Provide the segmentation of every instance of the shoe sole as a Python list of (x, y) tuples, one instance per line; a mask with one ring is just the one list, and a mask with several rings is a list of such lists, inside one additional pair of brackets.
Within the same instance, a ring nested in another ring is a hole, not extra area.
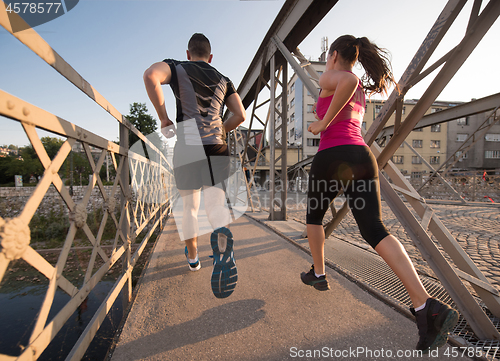
[[(194, 272), (195, 271), (199, 271), (197, 270), (201, 269), (201, 263), (199, 259), (198, 261), (198, 265), (196, 267), (192, 267), (190, 263), (189, 262), (188, 260), (188, 266), (189, 270)], [(188, 258), (188, 253), (187, 246), (185, 249), (185, 254), (187, 260)]]
[(194, 267), (195, 268), (191, 267), (192, 266), (188, 264), (189, 268), (189, 270), (194, 272), (200, 270), (201, 268), (201, 263), (199, 263), (198, 266)]
[(458, 322), (459, 316), (458, 311), (451, 309), (444, 321), (441, 327), (441, 329), (434, 342), (427, 349), (423, 351), (424, 354), (428, 353), (431, 349), (435, 349), (441, 347), (447, 343), (448, 339), (449, 332), (451, 332)]
[[(307, 274), (304, 271), (301, 275), (301, 279), (304, 284), (312, 286), (316, 289), (320, 291), (325, 291), (330, 290), (330, 285), (329, 287), (328, 281), (324, 280), (319, 281), (315, 282), (316, 281), (308, 282), (304, 281), (303, 276)], [(326, 285), (324, 284), (326, 281)]]
[[(225, 298), (231, 295), (235, 288), (237, 281), (237, 269), (235, 263), (233, 251), (233, 241), (231, 232), (227, 228), (223, 227), (214, 231), (211, 236), (211, 246), (213, 251), (214, 263), (211, 281), (212, 290), (216, 298)], [(218, 244), (218, 233), (223, 233), (227, 238), (226, 248), (224, 252), (220, 252)]]

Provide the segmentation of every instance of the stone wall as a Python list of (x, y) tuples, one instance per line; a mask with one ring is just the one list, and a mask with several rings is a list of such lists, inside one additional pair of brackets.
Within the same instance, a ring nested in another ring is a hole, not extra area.
[[(0, 187), (0, 198), (5, 197), (29, 197), (35, 191), (36, 187)], [(73, 192), (74, 196), (79, 197), (83, 197), (87, 189), (87, 186), (73, 186)], [(47, 197), (56, 196), (60, 196), (56, 189), (52, 184), (47, 191), (45, 196)], [(92, 196), (100, 196), (100, 192), (98, 186), (95, 186), (92, 192)], [(111, 192), (113, 186), (103, 186), (108, 194)]]

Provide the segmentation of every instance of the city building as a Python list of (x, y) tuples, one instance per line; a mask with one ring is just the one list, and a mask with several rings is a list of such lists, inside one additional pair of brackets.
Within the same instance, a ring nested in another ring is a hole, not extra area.
[[(455, 153), (463, 142), (485, 121), (487, 114), (483, 113), (464, 118), (413, 130), (391, 159), (405, 177), (413, 179), (425, 178), (434, 170), (439, 169), (448, 158)], [(295, 72), (288, 82), (287, 101), (287, 133), (286, 137), (288, 146), (287, 161), (288, 167), (314, 156), (318, 151), (320, 135), (314, 135), (307, 131), (310, 124), (316, 120), (314, 110), (315, 101), (311, 94), (306, 88)], [(487, 170), (500, 169), (500, 124), (495, 124), (482, 139), (477, 140), (472, 149), (467, 152), (461, 161), (454, 166), (453, 170)], [(367, 131), (382, 109), (385, 100), (367, 98), (364, 120), (362, 126), (363, 131)], [(261, 183), (268, 178), (269, 160), (269, 146), (262, 148), (264, 156), (260, 161), (257, 168)], [(437, 112), (463, 103), (462, 102), (446, 101), (435, 101), (425, 114)], [(401, 121), (405, 120), (417, 103), (416, 99), (404, 100)], [(310, 61), (310, 64), (320, 76), (325, 70), (324, 53), (319, 61)], [(385, 126), (394, 126), (395, 114), (392, 114)], [(376, 141), (382, 148), (386, 145), (390, 137)], [(278, 116), (274, 128), (278, 128), (283, 120)], [(281, 140), (282, 134), (280, 128), (275, 134), (276, 139)], [(306, 178), (306, 174), (295, 174), (288, 177)], [(279, 161), (275, 168), (282, 169)], [(310, 166), (306, 166), (304, 170), (308, 170)], [(277, 155), (281, 154), (279, 148)]]
[[(451, 170), (487, 170), (500, 169), (500, 125), (498, 122), (491, 127), (484, 136), (479, 139), (476, 137), (467, 141), (481, 125), (483, 129), (493, 123), (493, 117), (487, 118), (491, 112), (477, 114), (449, 122), (448, 128), (447, 153), (451, 155), (456, 154), (458, 161), (454, 165)], [(474, 145), (467, 152), (457, 151), (463, 145), (469, 144), (473, 141), (475, 141)]]
[[(404, 175), (417, 178), (429, 172), (426, 162), (436, 169), (447, 159), (448, 124), (444, 123), (413, 131), (397, 151), (392, 159)], [(313, 156), (318, 150), (320, 136), (311, 134), (307, 130), (308, 126), (316, 120), (313, 111), (315, 101), (298, 76), (294, 73), (289, 82), (288, 90), (288, 144), (299, 148), (300, 160)], [(364, 120), (362, 126), (364, 131), (368, 130), (384, 105), (384, 100), (367, 99)], [(426, 113), (439, 111), (461, 103), (455, 102), (435, 102)], [(403, 105), (402, 121), (404, 121), (417, 102), (416, 100), (406, 100)], [(325, 69), (326, 62), (317, 62), (311, 61), (311, 66), (321, 75)], [(393, 114), (386, 125), (389, 126), (394, 124), (395, 115)], [(383, 147), (388, 139), (382, 139), (379, 144)], [(415, 154), (411, 148), (417, 151), (419, 155)]]
[[(314, 156), (318, 150), (320, 135), (314, 135), (307, 131), (308, 127), (312, 122), (316, 121), (315, 114), (313, 113), (315, 101), (311, 94), (305, 87), (301, 79), (294, 73), (289, 82), (288, 87), (288, 102), (287, 106), (288, 114), (287, 125), (288, 133), (287, 137), (289, 145), (296, 146), (300, 148), (299, 160)], [(324, 72), (326, 63), (321, 61), (311, 61), (310, 64), (320, 76)]]
[[(429, 164), (434, 169), (438, 169), (448, 157), (447, 149), (448, 131), (448, 123), (443, 123), (434, 125), (429, 127), (413, 130), (395, 153), (392, 158), (393, 163), (399, 168), (402, 174), (410, 178), (421, 178), (433, 170), (429, 168)], [(384, 100), (369, 100), (366, 105), (366, 111), (363, 124), (363, 129), (367, 131), (378, 115), (384, 104)], [(459, 102), (447, 102), (435, 101), (425, 114), (434, 113), (459, 104)], [(402, 112), (402, 123), (416, 104), (417, 100), (404, 100)], [(395, 113), (389, 119), (385, 126), (390, 126), (394, 125), (395, 117)], [(390, 139), (379, 139), (378, 143), (383, 148)]]

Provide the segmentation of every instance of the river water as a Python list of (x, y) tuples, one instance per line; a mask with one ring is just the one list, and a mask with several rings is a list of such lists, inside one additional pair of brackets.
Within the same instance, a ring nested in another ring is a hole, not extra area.
[[(47, 290), (47, 284), (40, 282), (40, 284), (33, 284), (17, 289), (4, 284), (0, 289), (0, 353), (15, 356), (20, 355), (23, 349), (29, 342), (29, 338), (35, 323), (35, 318), (39, 311)], [(64, 360), (114, 284), (114, 281), (101, 281), (93, 290), (75, 313), (69, 319), (38, 360)], [(104, 360), (119, 324), (123, 315), (121, 297), (118, 297), (82, 360)], [(63, 308), (70, 298), (67, 294), (58, 289), (48, 319), (48, 323)]]

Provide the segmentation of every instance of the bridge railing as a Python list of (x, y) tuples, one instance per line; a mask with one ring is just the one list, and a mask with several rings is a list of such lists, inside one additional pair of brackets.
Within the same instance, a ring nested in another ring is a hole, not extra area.
[[(0, 115), (20, 123), (44, 168), (44, 172), (35, 189), (24, 205), (22, 211), (13, 218), (0, 218), (0, 281), (7, 277), (9, 263), (21, 259), (46, 278), (47, 284), (41, 306), (29, 329), (29, 341), (21, 346), (21, 352), (16, 355), (0, 355), (1, 360), (37, 360), (70, 318), (86, 301), (89, 295), (110, 271), (117, 268), (121, 260), (121, 271), (112, 287), (68, 355), (66, 360), (80, 360), (116, 299), (122, 293), (125, 302), (131, 301), (132, 291), (132, 272), (154, 232), (161, 228), (163, 221), (170, 211), (174, 195), (173, 178), (170, 164), (162, 149), (158, 148), (141, 133), (63, 59), (32, 29), (14, 33), (2, 3), (0, 7), (0, 23), (3, 27), (114, 117), (120, 124), (120, 144), (115, 143), (5, 92), (0, 89)], [(30, 223), (42, 204), (49, 188), (55, 188), (62, 199), (69, 222), (68, 230), (55, 262), (50, 262), (32, 246), (31, 241)], [(92, 171), (88, 184), (82, 198), (73, 196), (61, 175), (61, 168), (70, 155), (76, 142), (80, 142)], [(88, 262), (80, 277), (69, 276), (67, 270), (69, 255), (78, 237), (79, 246), (86, 243), (91, 252)], [(50, 158), (36, 130), (43, 130), (63, 138), (64, 142), (55, 156)], [(96, 231), (91, 229), (88, 215), (94, 205), (95, 188), (104, 210)], [(111, 159), (116, 175), (112, 187), (105, 187), (99, 173), (107, 157)], [(129, 132), (136, 134), (147, 146), (147, 156), (130, 150), (128, 142)], [(63, 306), (53, 304), (57, 293), (61, 290), (70, 297)], [(110, 223), (114, 236), (106, 239), (102, 236)]]

